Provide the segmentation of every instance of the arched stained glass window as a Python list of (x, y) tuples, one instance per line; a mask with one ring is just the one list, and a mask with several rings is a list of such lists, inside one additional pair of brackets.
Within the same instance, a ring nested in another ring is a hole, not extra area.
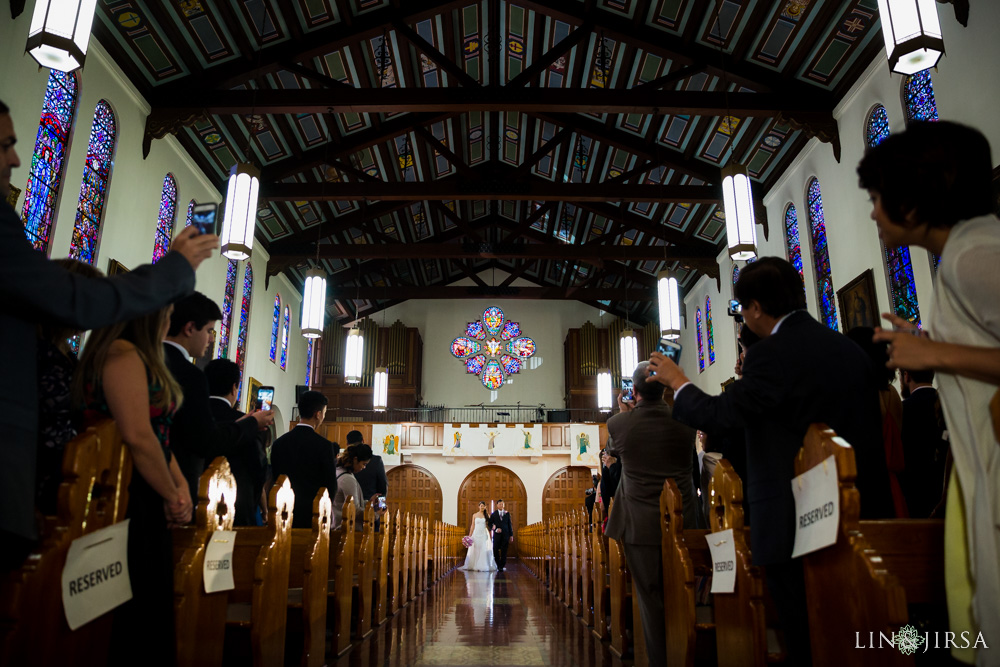
[(714, 336), (711, 305), (710, 297), (706, 297), (705, 312), (705, 323), (707, 342), (709, 365), (715, 364)]
[(838, 330), (838, 322), (834, 291), (832, 285), (832, 274), (829, 256), (825, 226), (825, 220), (820, 185), (817, 178), (813, 178), (809, 183), (807, 196), (808, 200), (811, 242), (817, 281), (817, 290), (821, 319), (828, 327), (834, 330)]
[(789, 204), (786, 209), (784, 219), (785, 243), (789, 261), (796, 269), (804, 279), (804, 270), (801, 249), (797, 216), (797, 212), (794, 204)]
[(88, 151), (83, 176), (75, 223), (69, 253), (71, 258), (93, 264), (96, 257), (102, 219), (109, 188), (117, 135), (117, 126), (113, 110), (104, 99), (97, 103), (88, 145)]
[(290, 328), (290, 308), (286, 305), (284, 312), (284, 317), (282, 331), (280, 366), (283, 371), (286, 370)]
[(157, 227), (155, 232), (154, 247), (152, 262), (156, 262), (168, 252), (173, 233), (176, 214), (177, 200), (177, 188), (175, 178), (169, 172), (164, 179), (161, 194), (161, 200), (158, 213)]
[(271, 338), (269, 356), (271, 362), (275, 362), (277, 355), (277, 349), (281, 310), (281, 303), (280, 294), (276, 294), (273, 310), (273, 314)]
[(877, 146), (883, 141), (890, 136), (889, 121), (885, 107), (879, 103), (873, 108), (868, 117), (865, 129), (866, 145), (870, 148)]
[(252, 301), (253, 279), (252, 265), (248, 261), (246, 265), (241, 306), (235, 361), (240, 370), (240, 384), (238, 390), (237, 401), (239, 401), (242, 389), (242, 379), (246, 358), (246, 345), (249, 326), (249, 320)]
[(189, 202), (186, 213), (185, 227), (192, 225), (192, 217), (193, 209), (195, 205), (195, 202), (192, 198)]
[(702, 313), (701, 308), (697, 308), (695, 319), (697, 340), (699, 367), (699, 372), (703, 372), (705, 369), (705, 359), (703, 341), (702, 318)]
[(907, 122), (914, 121), (937, 121), (939, 118), (930, 70), (928, 69), (906, 77), (904, 84), (904, 104), (906, 111)]
[[(732, 271), (732, 285), (735, 287), (739, 277), (740, 271), (739, 267), (734, 264)], [(734, 297), (735, 299), (735, 292)]]
[(51, 70), (49, 75), (25, 193), (22, 215), (26, 236), (36, 250), (47, 252), (69, 144), (69, 139), (78, 99), (78, 82), (75, 74)]
[(307, 346), (306, 369), (305, 379), (304, 383), (306, 387), (311, 387), (312, 368), (315, 339), (309, 339)]
[(233, 307), (235, 296), (235, 292), (238, 262), (229, 259), (222, 312), (222, 319), (220, 324), (219, 345), (217, 358), (228, 358), (229, 344), (229, 339), (233, 321)]

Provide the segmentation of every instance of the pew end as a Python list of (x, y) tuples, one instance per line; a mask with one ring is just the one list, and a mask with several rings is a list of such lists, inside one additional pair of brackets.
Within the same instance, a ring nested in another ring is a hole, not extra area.
[(321, 667), (325, 662), (327, 601), (330, 546), (330, 532), (332, 516), (332, 503), (326, 488), (320, 488), (313, 502), (312, 529), (292, 529), (288, 595), (287, 600), (287, 664), (298, 664), (302, 667)]
[(328, 624), (332, 631), (330, 652), (333, 657), (339, 657), (351, 649), (351, 611), (356, 509), (354, 497), (349, 495), (343, 506), (341, 526), (331, 532), (328, 578), (327, 612)]

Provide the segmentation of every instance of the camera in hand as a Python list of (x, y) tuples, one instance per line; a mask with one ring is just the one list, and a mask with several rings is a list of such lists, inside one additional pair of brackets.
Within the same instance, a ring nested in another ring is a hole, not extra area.
[(624, 402), (634, 401), (635, 397), (634, 392), (634, 381), (630, 378), (622, 378), (621, 383), (621, 400)]
[(216, 224), (218, 209), (218, 204), (207, 203), (205, 204), (196, 204), (191, 210), (191, 224), (198, 229), (200, 234), (217, 234)]
[(727, 315), (732, 316), (737, 323), (741, 323), (745, 320), (742, 315), (742, 305), (737, 299), (731, 299), (728, 303)]
[(271, 409), (273, 404), (274, 391), (274, 387), (268, 386), (263, 386), (258, 388), (255, 406), (255, 409), (266, 411)]
[(378, 498), (377, 507), (379, 511), (383, 511), (387, 509), (386, 497), (381, 494)]
[[(682, 348), (681, 344), (673, 340), (663, 337), (660, 340), (657, 346), (657, 351), (672, 361), (678, 365)], [(649, 376), (654, 376), (656, 371), (651, 371)]]

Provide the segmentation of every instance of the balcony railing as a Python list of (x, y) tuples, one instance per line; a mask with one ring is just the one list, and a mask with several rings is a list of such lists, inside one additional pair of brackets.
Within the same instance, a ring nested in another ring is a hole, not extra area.
[(490, 405), (480, 404), (457, 407), (435, 406), (416, 408), (390, 408), (384, 411), (332, 407), (328, 409), (327, 420), (346, 422), (415, 423), (453, 423), (457, 424), (488, 423), (605, 422), (609, 414), (593, 409), (548, 409), (543, 405)]

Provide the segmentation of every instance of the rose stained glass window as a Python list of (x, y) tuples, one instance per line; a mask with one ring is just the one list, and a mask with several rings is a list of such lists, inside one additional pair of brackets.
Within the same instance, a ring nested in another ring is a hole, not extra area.
[(816, 273), (819, 306), (822, 322), (832, 329), (838, 330), (838, 323), (835, 296), (832, 284), (832, 277), (825, 226), (825, 219), (819, 180), (814, 178), (809, 182), (808, 193), (809, 218), (813, 255)]
[(702, 314), (701, 307), (696, 310), (695, 320), (697, 341), (699, 368), (699, 372), (703, 372), (705, 369), (705, 359), (703, 343)]
[(117, 135), (117, 125), (113, 110), (106, 101), (102, 100), (97, 103), (90, 135), (75, 223), (69, 253), (71, 258), (93, 264), (96, 257), (102, 219), (109, 188)]
[(508, 380), (509, 376), (520, 372), (525, 361), (536, 353), (535, 342), (530, 338), (522, 335), (519, 323), (505, 320), (503, 311), (498, 307), (490, 307), (485, 310), (480, 320), (468, 323), (464, 336), (454, 339), (451, 344), (451, 354), (465, 363), (467, 372), (479, 376), (483, 385), (490, 390), (497, 390)]
[(711, 305), (710, 297), (706, 297), (705, 314), (705, 319), (706, 335), (708, 354), (709, 365), (715, 364), (714, 336)]
[(281, 347), (280, 366), (282, 370), (286, 370), (290, 328), (290, 309), (286, 304), (285, 308), (283, 321)]
[(26, 187), (22, 215), (26, 236), (36, 250), (47, 252), (66, 160), (70, 135), (78, 99), (78, 86), (75, 74), (51, 70), (48, 78), (38, 130)]
[(229, 340), (233, 319), (233, 307), (234, 303), (237, 271), (237, 262), (229, 259), (222, 311), (222, 318), (220, 324), (218, 358), (228, 358)]
[(885, 107), (879, 103), (869, 114), (865, 129), (866, 143), (869, 148), (873, 148), (890, 136), (889, 119)]
[(277, 357), (277, 350), (281, 313), (281, 303), (280, 294), (276, 294), (273, 311), (273, 316), (271, 337), (269, 355), (270, 362), (275, 362)]
[(246, 344), (249, 326), (249, 319), (252, 302), (253, 276), (252, 267), (248, 261), (246, 265), (241, 306), (235, 361), (240, 370), (240, 382), (238, 389), (237, 401), (239, 401), (242, 388), (242, 379), (246, 357)]
[(931, 75), (929, 68), (907, 77), (904, 84), (904, 99), (907, 118), (907, 122), (914, 121), (937, 121), (939, 118)]
[(167, 254), (173, 233), (176, 212), (177, 196), (177, 189), (176, 182), (172, 174), (168, 173), (165, 177), (163, 183), (154, 242), (154, 250), (152, 260), (153, 264)]

